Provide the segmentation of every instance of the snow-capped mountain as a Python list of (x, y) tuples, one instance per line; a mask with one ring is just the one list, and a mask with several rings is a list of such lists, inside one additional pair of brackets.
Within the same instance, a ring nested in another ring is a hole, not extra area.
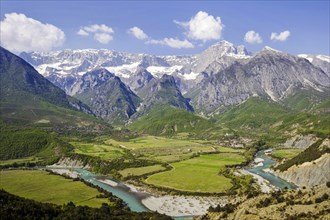
[(194, 57), (186, 56), (156, 56), (144, 54), (135, 54), (118, 52), (105, 49), (98, 50), (94, 49), (84, 49), (82, 50), (67, 50), (51, 52), (42, 52), (22, 53), (20, 56), (31, 64), (44, 76), (67, 92), (69, 91), (71, 86), (87, 72), (102, 68), (106, 69), (121, 78), (130, 78), (140, 67), (144, 68), (155, 77), (160, 78), (163, 74), (167, 74), (171, 75), (176, 72), (180, 72), (180, 77), (190, 79), (195, 77), (190, 76), (188, 70), (183, 70), (183, 67), (189, 66), (194, 61)]
[(195, 73), (199, 73), (208, 69), (210, 65), (215, 64), (219, 67), (218, 70), (223, 69), (231, 65), (234, 61), (239, 60), (247, 60), (251, 57), (251, 53), (248, 52), (243, 45), (239, 46), (236, 46), (228, 41), (222, 40), (212, 45), (200, 54), (196, 56), (196, 62), (194, 63), (194, 67), (193, 69)]
[(265, 97), (275, 102), (279, 102), (296, 92), (300, 90), (309, 90), (324, 93), (330, 92), (330, 78), (325, 72), (313, 65), (308, 60), (273, 49), (269, 47), (266, 47), (244, 62), (235, 61), (235, 63), (227, 68), (215, 72), (207, 78), (203, 79), (190, 94), (197, 94), (193, 97), (193, 106), (197, 109), (202, 109), (211, 112), (220, 107), (238, 104), (242, 103), (250, 97), (255, 96)]
[(165, 74), (174, 76), (182, 92), (185, 92), (202, 79), (201, 74), (210, 64), (217, 62), (221, 64), (224, 68), (228, 66), (235, 60), (246, 59), (250, 57), (244, 46), (236, 46), (226, 41), (220, 41), (209, 48), (199, 55), (183, 56), (156, 56), (144, 54), (137, 54), (118, 52), (105, 49), (95, 50), (97, 49), (68, 50), (49, 52), (42, 52), (22, 53), (20, 56), (31, 64), (44, 76), (52, 82), (67, 92), (71, 89), (71, 86), (87, 72), (102, 68), (106, 69), (122, 79), (131, 87), (129, 78), (136, 76), (135, 73), (143, 68), (150, 73), (156, 78), (160, 78)]
[[(252, 96), (259, 96), (268, 98), (273, 101), (279, 102), (298, 90), (305, 89), (325, 93), (330, 90), (329, 57), (320, 55), (292, 55), (267, 47), (253, 55), (246, 50), (244, 46), (236, 46), (229, 42), (222, 40), (211, 46), (201, 53), (196, 55), (176, 56), (158, 56), (142, 54), (123, 53), (104, 49), (66, 50), (54, 52), (40, 53), (35, 52), (20, 54), (23, 58), (35, 66), (38, 71), (56, 85), (71, 94), (75, 85), (80, 81), (79, 87), (83, 88), (88, 81), (82, 79), (86, 73), (100, 69), (104, 69), (112, 73), (128, 86), (130, 90), (142, 98), (144, 91), (148, 89), (152, 83), (161, 79), (165, 76), (171, 76), (171, 82), (174, 80), (181, 93), (191, 98), (194, 109), (199, 111), (203, 109), (210, 112), (222, 106), (239, 104)], [(103, 89), (110, 92), (110, 88)]]

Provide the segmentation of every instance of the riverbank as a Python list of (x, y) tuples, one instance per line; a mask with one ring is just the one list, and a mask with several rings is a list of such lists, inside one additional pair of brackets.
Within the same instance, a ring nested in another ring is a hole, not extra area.
[(63, 169), (61, 168), (52, 168), (54, 169), (49, 168), (46, 170), (49, 170), (53, 172), (54, 173), (65, 176), (75, 179), (79, 177), (79, 173), (75, 171), (64, 168)]
[(205, 214), (210, 206), (224, 205), (228, 203), (228, 199), (225, 197), (210, 197), (188, 196), (173, 196), (168, 195), (164, 196), (158, 196), (160, 197), (151, 196), (147, 198), (142, 200), (143, 205), (152, 211), (156, 211), (162, 214), (165, 214), (173, 217), (184, 216), (190, 216), (201, 215)]
[(253, 177), (257, 182), (257, 183), (260, 187), (261, 192), (265, 193), (269, 193), (274, 190), (275, 190), (275, 187), (271, 185), (269, 181), (258, 175), (253, 173), (246, 170), (240, 169), (242, 170), (239, 170), (240, 173), (244, 175), (252, 175)]
[(255, 154), (254, 162), (251, 167), (246, 168), (246, 169), (240, 171), (244, 171), (243, 172), (251, 175), (256, 179), (258, 184), (260, 185), (262, 193), (263, 192), (269, 192), (273, 190), (288, 188), (289, 189), (293, 189), (297, 187), (293, 184), (288, 182), (281, 178), (273, 172), (272, 172), (271, 168), (276, 162), (268, 155), (272, 152), (269, 148), (268, 150), (264, 150), (258, 151), (256, 155)]
[[(225, 205), (228, 201), (228, 196), (218, 197), (194, 196), (183, 196), (179, 195), (175, 196), (169, 195), (159, 195), (150, 191), (147, 187), (133, 186), (135, 185), (120, 182), (116, 182), (105, 177), (96, 176), (92, 178), (91, 173), (86, 171), (82, 169), (72, 169), (57, 167), (48, 167), (52, 172), (67, 176), (71, 178), (76, 178), (78, 177), (86, 179), (88, 175), (88, 181), (96, 184), (103, 188), (102, 185), (97, 184), (97, 182), (101, 183), (109, 187), (104, 188), (109, 191), (111, 187), (111, 192), (125, 201), (129, 203), (129, 202), (134, 203), (138, 202), (148, 210), (152, 211), (156, 211), (159, 213), (174, 217), (195, 216), (205, 214), (210, 206)], [(118, 195), (114, 190), (121, 191)], [(131, 196), (132, 198), (128, 200), (127, 196)], [(132, 204), (128, 204), (131, 208)], [(143, 197), (138, 194), (144, 195)], [(127, 190), (123, 189), (127, 187)], [(134, 204), (135, 207), (138, 204)], [(122, 197), (125, 195), (125, 198)], [(87, 173), (89, 173), (86, 177)], [(122, 192), (126, 191), (126, 193)]]

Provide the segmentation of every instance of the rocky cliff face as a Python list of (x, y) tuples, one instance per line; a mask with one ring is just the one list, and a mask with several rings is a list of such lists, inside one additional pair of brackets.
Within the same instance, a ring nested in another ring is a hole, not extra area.
[(283, 143), (281, 147), (286, 148), (296, 148), (305, 149), (312, 145), (313, 144), (318, 140), (319, 140), (318, 138), (312, 135), (307, 135), (305, 136), (301, 135), (297, 135), (289, 139), (284, 143)]
[(149, 84), (139, 91), (138, 95), (144, 99), (140, 106), (138, 111), (137, 116), (143, 114), (156, 105), (168, 105), (180, 108), (189, 111), (193, 111), (193, 107), (189, 103), (189, 99), (184, 98), (176, 84), (174, 76), (163, 75), (161, 79), (154, 79), (149, 82)]
[(315, 66), (320, 68), (321, 69), (330, 77), (330, 58), (329, 56), (321, 55), (314, 55), (300, 54), (299, 57), (307, 59), (307, 60)]
[(229, 67), (204, 79), (191, 93), (196, 94), (193, 98), (193, 103), (196, 108), (200, 110), (211, 111), (221, 106), (227, 106), (241, 103), (251, 96), (256, 96), (267, 97), (272, 100), (278, 102), (282, 100), (294, 91), (301, 89), (308, 89), (326, 92), (329, 90), (330, 78), (321, 70), (313, 65), (305, 59), (300, 58), (266, 47), (250, 59), (247, 63), (236, 62)]
[[(326, 153), (314, 161), (306, 162), (300, 165), (295, 165), (291, 167), (287, 170), (283, 172), (277, 172), (277, 175), (286, 180), (295, 184), (299, 186), (307, 186), (311, 187), (313, 186), (325, 184), (325, 183), (330, 181), (330, 153)], [(325, 139), (320, 146), (320, 148), (326, 147), (330, 148), (330, 139)]]
[(245, 48), (243, 45), (237, 46), (227, 41), (223, 40), (212, 45), (200, 54), (196, 55), (196, 61), (193, 68), (192, 68), (194, 72), (199, 73), (203, 72), (209, 73), (213, 73), (213, 72), (222, 70), (228, 67), (236, 61), (242, 61), (247, 60), (251, 57), (249, 52)]
[(131, 91), (120, 79), (113, 74), (104, 69), (101, 69), (90, 72), (86, 74), (79, 80), (74, 84), (69, 93), (73, 95), (89, 106), (94, 111), (95, 115), (103, 119), (108, 122), (115, 123), (122, 123), (128, 120), (136, 111), (136, 109), (140, 102), (140, 98)]
[(310, 162), (307, 162), (297, 166), (296, 165), (283, 172), (278, 172), (277, 175), (286, 180), (295, 184), (299, 186), (308, 186), (310, 187), (323, 184), (330, 181), (330, 174), (329, 170), (330, 166), (330, 154), (327, 153), (318, 159), (314, 161)]
[(128, 78), (123, 78), (123, 81), (136, 93), (137, 93), (142, 89), (153, 79), (154, 79), (153, 75), (144, 68), (141, 66), (139, 66), (133, 74)]

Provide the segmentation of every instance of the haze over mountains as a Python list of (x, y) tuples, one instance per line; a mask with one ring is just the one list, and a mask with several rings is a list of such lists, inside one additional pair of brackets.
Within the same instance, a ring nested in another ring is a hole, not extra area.
[[(167, 104), (190, 111), (194, 111), (206, 114), (212, 113), (222, 107), (239, 104), (245, 101), (250, 97), (259, 96), (280, 103), (301, 91), (311, 91), (324, 96), (329, 90), (330, 81), (329, 74), (330, 57), (319, 55), (292, 55), (267, 47), (253, 55), (246, 50), (244, 46), (236, 46), (229, 42), (223, 40), (214, 44), (200, 54), (188, 56), (158, 56), (143, 54), (135, 54), (112, 51), (104, 49), (67, 50), (52, 52), (42, 52), (22, 53), (20, 56), (32, 64), (39, 72), (53, 83), (64, 90), (68, 94), (76, 97), (91, 107), (96, 115), (110, 122), (117, 119), (126, 121), (138, 111), (141, 116), (155, 104)], [(190, 102), (181, 95), (191, 98)], [(323, 101), (324, 98), (315, 101)]]

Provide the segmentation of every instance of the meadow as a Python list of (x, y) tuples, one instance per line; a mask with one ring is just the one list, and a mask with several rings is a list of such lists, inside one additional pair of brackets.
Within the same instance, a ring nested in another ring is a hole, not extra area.
[(109, 203), (108, 198), (95, 198), (102, 193), (97, 191), (97, 189), (92, 188), (79, 181), (75, 181), (56, 175), (52, 175), (45, 171), (35, 170), (8, 170), (4, 171), (0, 171), (0, 187), (10, 193), (26, 198), (42, 202), (52, 203), (60, 205), (65, 204), (71, 201), (77, 205), (86, 205), (92, 207), (101, 207), (102, 203)]
[(287, 148), (289, 149), (277, 149), (273, 150), (271, 154), (275, 157), (281, 159), (289, 159), (293, 158), (303, 151), (303, 149), (291, 148)]
[(159, 172), (165, 170), (166, 168), (162, 166), (157, 164), (157, 165), (148, 166), (144, 167), (133, 168), (129, 168), (119, 171), (119, 172), (124, 178), (130, 176), (140, 176), (156, 172)]
[(244, 151), (243, 149), (234, 149), (220, 146), (209, 141), (198, 139), (194, 140), (171, 138), (159, 137), (146, 135), (140, 137), (131, 139), (127, 141), (120, 141), (103, 137), (96, 138), (94, 143), (76, 142), (70, 142), (74, 147), (75, 153), (99, 157), (104, 160), (108, 160), (109, 161), (124, 156), (128, 151), (136, 158), (155, 161), (159, 163), (170, 163), (189, 159), (197, 154), (220, 152), (225, 152), (240, 153)]
[(116, 146), (120, 146), (123, 148), (127, 148), (133, 150), (147, 148), (175, 147), (189, 146), (194, 147), (201, 147), (203, 143), (191, 140), (182, 140), (178, 139), (161, 137), (145, 135), (146, 136), (143, 136), (131, 139), (128, 141), (118, 141), (111, 139), (105, 140), (105, 144)]
[(35, 163), (39, 161), (41, 161), (37, 158), (39, 157), (30, 156), (32, 157), (27, 157), (16, 159), (4, 160), (0, 160), (0, 165), (10, 165), (16, 163), (16, 164), (31, 163)]
[(239, 164), (245, 161), (245, 157), (240, 154), (232, 153), (220, 153), (218, 154), (202, 155), (198, 157), (194, 158), (171, 164), (173, 167), (173, 169), (169, 171), (159, 173), (152, 175), (146, 179), (146, 183), (162, 187), (171, 188), (176, 190), (185, 191), (195, 192), (214, 193), (224, 192), (232, 187), (231, 179), (225, 177), (219, 174), (220, 170), (227, 165)]
[(70, 144), (74, 146), (74, 151), (75, 153), (87, 155), (92, 156), (99, 157), (104, 160), (112, 160), (120, 157), (124, 155), (123, 149), (105, 144), (90, 143), (78, 142), (70, 142)]

